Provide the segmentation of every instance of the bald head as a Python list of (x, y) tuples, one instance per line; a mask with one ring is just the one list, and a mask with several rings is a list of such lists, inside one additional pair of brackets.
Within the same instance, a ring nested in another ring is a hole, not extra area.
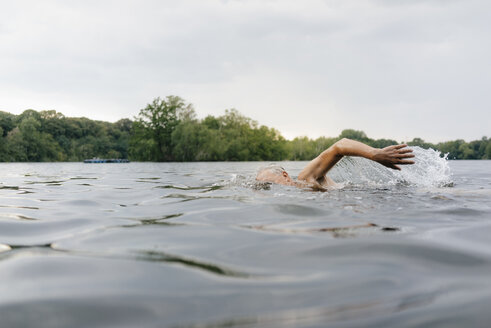
[(292, 185), (293, 181), (283, 167), (278, 165), (272, 164), (265, 167), (259, 168), (256, 178), (257, 181), (261, 181), (274, 183), (286, 185)]

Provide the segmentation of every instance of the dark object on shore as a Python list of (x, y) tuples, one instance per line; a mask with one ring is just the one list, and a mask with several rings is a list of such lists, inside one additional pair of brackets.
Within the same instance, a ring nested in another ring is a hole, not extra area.
[(128, 163), (131, 162), (127, 159), (105, 159), (97, 158), (93, 158), (91, 159), (86, 159), (85, 158), (84, 163)]

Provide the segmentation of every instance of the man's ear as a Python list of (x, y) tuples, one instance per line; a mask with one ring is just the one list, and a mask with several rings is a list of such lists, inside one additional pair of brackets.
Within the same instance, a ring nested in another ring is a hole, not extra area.
[(286, 178), (288, 175), (289, 174), (285, 171), (284, 170), (282, 174), (283, 176), (284, 177)]

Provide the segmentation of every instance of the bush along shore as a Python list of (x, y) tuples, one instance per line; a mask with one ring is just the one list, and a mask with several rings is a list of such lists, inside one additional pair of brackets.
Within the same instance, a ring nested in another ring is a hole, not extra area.
[[(198, 119), (192, 106), (177, 96), (169, 96), (165, 98), (156, 98), (138, 113), (133, 120), (125, 118), (113, 123), (81, 118), (66, 117), (62, 114), (53, 110), (37, 111), (30, 109), (18, 115), (0, 111), (0, 162), (81, 161), (88, 158), (115, 158), (136, 161), (257, 161), (310, 160), (341, 138), (355, 139), (379, 148), (399, 143), (390, 139), (371, 139), (362, 131), (346, 129), (337, 137), (321, 137), (314, 139), (299, 137), (287, 141), (276, 129), (260, 125), (255, 121), (242, 115), (235, 109), (226, 110), (223, 116), (215, 117), (210, 115), (202, 119)], [(491, 139), (482, 136), (482, 139), (468, 142), (461, 139), (433, 144), (417, 138), (405, 143), (411, 146), (419, 146), (423, 148), (432, 148), (448, 155), (448, 159), (491, 159)]]

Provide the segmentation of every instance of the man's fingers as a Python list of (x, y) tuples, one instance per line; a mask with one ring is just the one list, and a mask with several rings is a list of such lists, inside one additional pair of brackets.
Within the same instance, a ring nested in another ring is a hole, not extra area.
[(378, 161), (380, 163), (392, 169), (397, 170), (401, 170), (401, 167), (398, 165), (408, 165), (416, 163), (412, 160), (407, 160), (415, 157), (412, 149), (408, 148), (408, 144), (402, 144), (398, 145), (392, 145), (384, 148), (382, 153), (385, 159)]

